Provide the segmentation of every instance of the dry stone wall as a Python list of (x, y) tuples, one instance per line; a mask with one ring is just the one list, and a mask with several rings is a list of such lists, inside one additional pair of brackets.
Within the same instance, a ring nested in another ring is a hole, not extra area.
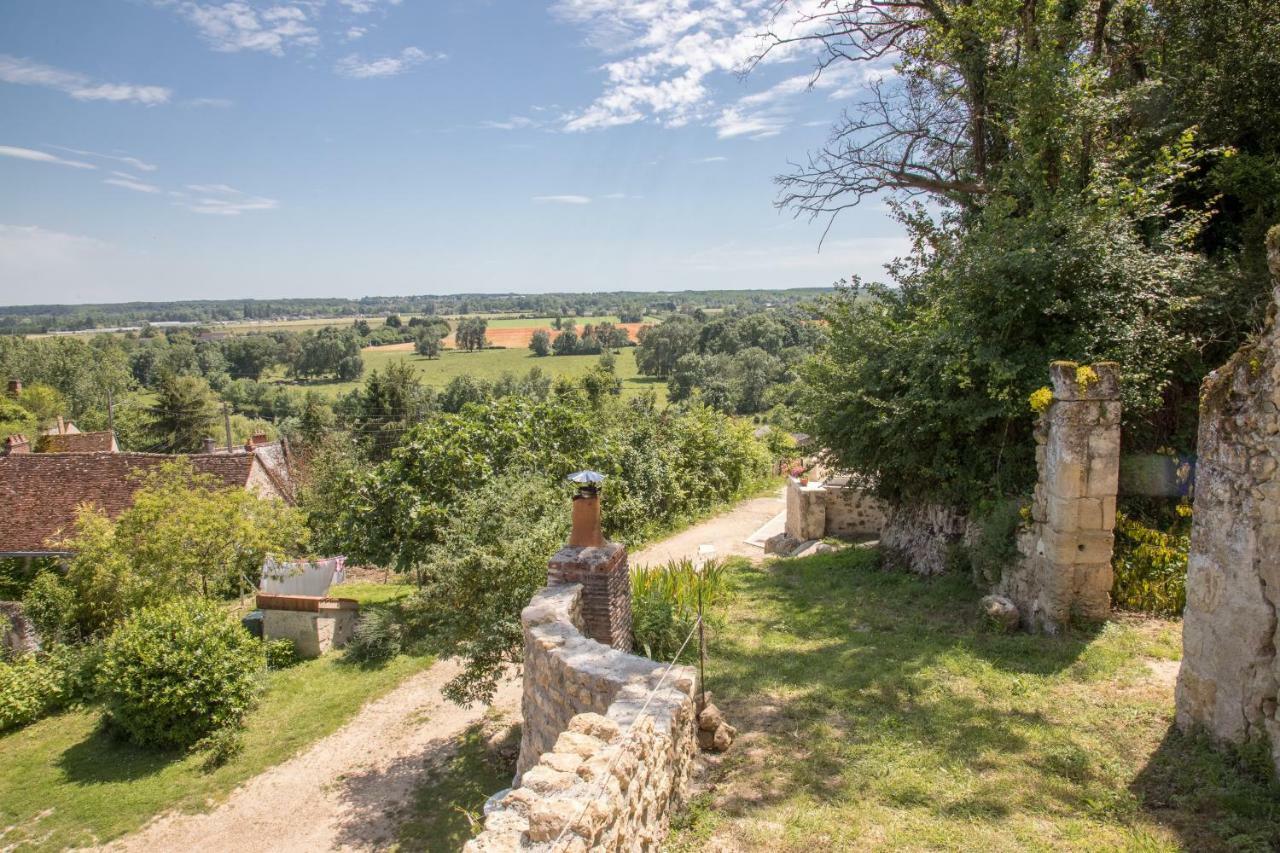
[(995, 591), (1011, 600), (1019, 611), (1022, 625), (1030, 630), (1055, 633), (1073, 617), (1095, 622), (1108, 618), (1113, 575), (1111, 566), (1120, 453), (1119, 369), (1113, 362), (1081, 367), (1073, 362), (1055, 362), (1050, 369), (1053, 399), (1036, 426), (1038, 480), (1031, 510), (1031, 522), (1019, 535), (1020, 562), (1006, 570)]
[(927, 504), (916, 506), (889, 506), (885, 512), (885, 519), (880, 535), (880, 547), (886, 566), (914, 572), (926, 576), (937, 575), (946, 571), (951, 550), (963, 540), (967, 526), (965, 514), (948, 506)]
[(522, 613), (525, 643), (522, 743), (515, 786), (487, 816), (484, 831), (464, 848), (471, 853), (520, 850), (556, 851), (656, 851), (666, 833), (672, 809), (684, 798), (692, 762), (697, 750), (696, 669), (678, 665), (663, 679), (667, 666), (608, 647), (583, 635), (582, 585), (549, 586), (537, 593)]
[(1258, 341), (1241, 349), (1227, 365), (1208, 376), (1202, 388), (1197, 475), (1183, 627), (1183, 658), (1176, 690), (1176, 719), (1183, 731), (1203, 727), (1220, 740), (1238, 743), (1268, 737), (1276, 767), (1280, 771), (1280, 720), (1276, 719), (1280, 696), (1280, 629), (1276, 615), (1280, 602), (1280, 370), (1280, 334), (1274, 317), (1280, 304), (1280, 228), (1273, 228), (1268, 237), (1268, 254), (1275, 285), (1271, 315)]

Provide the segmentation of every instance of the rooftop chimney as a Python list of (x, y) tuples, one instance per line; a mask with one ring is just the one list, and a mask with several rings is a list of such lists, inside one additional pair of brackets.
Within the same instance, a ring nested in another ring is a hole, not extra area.
[(3, 455), (29, 454), (31, 451), (30, 443), (25, 435), (18, 434), (8, 436), (5, 440), (3, 446)]
[(258, 447), (266, 445), (270, 443), (268, 435), (264, 433), (254, 433), (251, 439), (251, 443), (254, 447)]
[(7, 391), (8, 396), (16, 398), (22, 393), (23, 387), (22, 381), (18, 379), (9, 379)]
[(568, 478), (580, 488), (572, 502), (572, 527), (568, 543), (550, 559), (548, 566), (548, 585), (577, 583), (583, 586), (581, 613), (584, 633), (599, 642), (616, 649), (630, 652), (632, 619), (629, 576), (626, 551), (620, 543), (606, 542), (601, 531), (600, 489), (605, 477), (593, 471), (579, 471)]
[(211, 454), (216, 453), (217, 448), (217, 444), (215, 439), (211, 437), (205, 437), (203, 440), (203, 448), (202, 452), (205, 454)]

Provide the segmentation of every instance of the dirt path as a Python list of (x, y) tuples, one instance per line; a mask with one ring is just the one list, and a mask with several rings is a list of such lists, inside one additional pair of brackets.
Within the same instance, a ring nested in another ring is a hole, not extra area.
[[(224, 803), (205, 815), (165, 813), (138, 832), (104, 848), (111, 851), (142, 851), (197, 850), (207, 853), (268, 849), (278, 851), (370, 850), (383, 848), (395, 839), (395, 822), (390, 816), (422, 777), (424, 769), (454, 747), (455, 739), (465, 728), (485, 715), (486, 707), (459, 708), (443, 698), (440, 689), (460, 669), (454, 661), (443, 661), (412, 677), (385, 696), (364, 706), (354, 719), (301, 754), (254, 777), (235, 790)], [(520, 680), (511, 678), (500, 687), (493, 706), (508, 713), (517, 711), (520, 695)]]
[(777, 494), (745, 501), (723, 514), (686, 530), (629, 557), (630, 565), (655, 565), (674, 559), (697, 556), (699, 545), (710, 544), (714, 546), (718, 557), (745, 556), (757, 559), (764, 557), (762, 548), (747, 544), (745, 540), (786, 508), (781, 489)]

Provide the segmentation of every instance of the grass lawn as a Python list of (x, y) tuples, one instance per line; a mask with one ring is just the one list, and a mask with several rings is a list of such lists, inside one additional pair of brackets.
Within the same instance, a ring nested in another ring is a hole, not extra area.
[(674, 823), (668, 846), (674, 850), (1063, 850), (1272, 850), (1280, 846), (1280, 787), (1268, 778), (1266, 758), (1217, 754), (1200, 738), (1182, 737), (1174, 728), (1170, 662), (1180, 655), (1180, 622), (1123, 616), (1098, 629), (1055, 638), (999, 634), (979, 625), (976, 592), (964, 577), (922, 578), (878, 571), (874, 550), (849, 550), (840, 554), (735, 570), (739, 591), (711, 645), (706, 681), (718, 704), (742, 733)]
[[(582, 377), (598, 362), (599, 355), (581, 355), (536, 357), (526, 347), (465, 352), (447, 349), (439, 359), (429, 359), (412, 352), (365, 349), (362, 354), (365, 365), (365, 375), (355, 382), (301, 382), (296, 384), (335, 396), (361, 386), (370, 372), (383, 368), (392, 361), (405, 361), (419, 371), (426, 386), (442, 387), (457, 376), (468, 375), (491, 381), (506, 373), (523, 375), (535, 366), (554, 378), (559, 376)], [(617, 355), (616, 372), (622, 383), (622, 395), (633, 396), (647, 390), (653, 390), (663, 402), (666, 398), (666, 383), (662, 380), (640, 376), (636, 370), (634, 348), (625, 348)]]
[[(399, 657), (380, 668), (363, 668), (343, 663), (340, 655), (331, 655), (269, 674), (259, 706), (248, 717), (242, 753), (215, 771), (203, 771), (201, 754), (157, 753), (111, 739), (98, 730), (100, 715), (95, 707), (65, 712), (0, 737), (0, 850), (53, 850), (108, 841), (143, 826), (152, 816), (173, 808), (198, 812), (216, 804), (241, 782), (286, 759), (340, 727), (365, 703), (379, 696), (433, 662), (427, 657)], [(351, 584), (335, 588), (335, 592), (375, 606), (407, 591), (403, 585)]]

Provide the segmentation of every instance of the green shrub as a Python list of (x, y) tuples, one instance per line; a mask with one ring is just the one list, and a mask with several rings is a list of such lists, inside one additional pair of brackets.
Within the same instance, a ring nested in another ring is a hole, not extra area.
[(204, 752), (205, 756), (201, 766), (204, 771), (209, 772), (217, 769), (241, 753), (244, 748), (243, 731), (237, 725), (228, 725), (214, 731), (199, 740), (193, 748), (197, 751)]
[(26, 655), (11, 662), (0, 661), (0, 731), (28, 724), (52, 710), (61, 698), (61, 681), (56, 669), (34, 655)]
[[(696, 570), (694, 562), (687, 558), (669, 562), (661, 566), (632, 569), (631, 575), (634, 647), (652, 660), (672, 661), (697, 623), (699, 583), (701, 585), (704, 617), (710, 622), (709, 612), (716, 605), (724, 601), (730, 593), (727, 573), (724, 564), (716, 560), (708, 561), (700, 575)], [(688, 661), (697, 648), (690, 643), (681, 655), (681, 660)]]
[(373, 664), (387, 661), (399, 654), (402, 649), (404, 629), (393, 612), (386, 610), (372, 610), (361, 617), (346, 648), (346, 656), (349, 660), (362, 664)]
[(48, 652), (24, 655), (8, 662), (0, 661), (0, 731), (24, 725), (76, 702), (90, 701), (94, 694), (94, 673), (101, 657), (101, 647), (96, 645), (79, 646), (55, 646)]
[(75, 610), (75, 596), (71, 588), (63, 582), (55, 571), (41, 571), (30, 584), (23, 598), (24, 612), (32, 621), (44, 642), (67, 641), (73, 630), (69, 616)]
[(298, 661), (296, 645), (293, 640), (285, 638), (264, 641), (263, 646), (267, 668), (273, 670), (287, 669)]
[(1117, 513), (1115, 545), (1112, 561), (1114, 576), (1111, 600), (1119, 607), (1162, 615), (1180, 615), (1186, 603), (1186, 580), (1190, 533), (1190, 508), (1180, 504), (1177, 520), (1169, 523), (1155, 522), (1160, 526), (1148, 526), (1147, 521), (1122, 512)]
[(1022, 519), (1022, 505), (1017, 500), (990, 501), (979, 507), (975, 515), (979, 533), (969, 545), (963, 546), (961, 562), (967, 562), (975, 584), (984, 589), (998, 582), (1006, 568), (1018, 560), (1017, 535)]
[(197, 599), (177, 599), (139, 611), (108, 639), (99, 675), (99, 685), (110, 724), (138, 744), (159, 747), (188, 747), (214, 731), (238, 725), (252, 704), (265, 663), (265, 653), (260, 642), (252, 637), (218, 604)]

